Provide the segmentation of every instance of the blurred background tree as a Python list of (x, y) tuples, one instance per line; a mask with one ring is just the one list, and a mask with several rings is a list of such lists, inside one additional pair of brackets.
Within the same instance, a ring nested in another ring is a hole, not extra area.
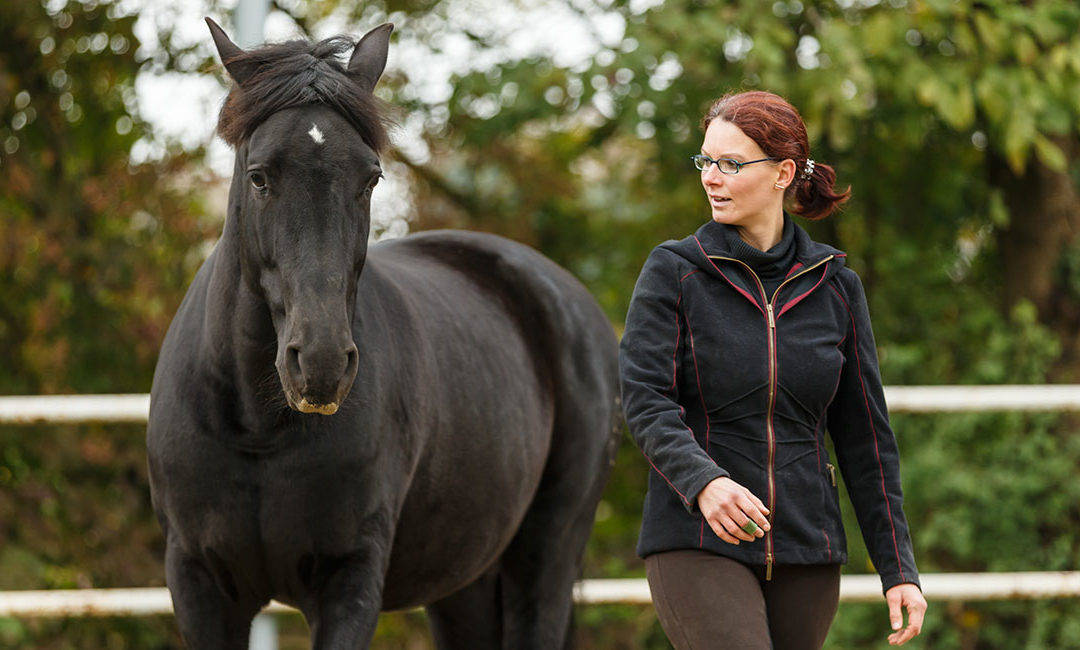
[[(0, 3), (0, 348), (0, 391), (6, 394), (77, 392), (146, 392), (158, 349), (171, 315), (200, 259), (198, 251), (216, 227), (216, 219), (206, 219), (199, 194), (190, 192), (200, 173), (193, 153), (180, 152), (152, 164), (130, 165), (129, 150), (146, 132), (134, 86), (139, 68), (133, 16), (115, 3), (16, 2)], [(0, 428), (0, 589), (159, 583), (161, 546), (147, 498), (142, 430), (138, 427), (43, 427), (32, 430)], [(137, 647), (152, 647), (169, 627), (169, 621), (148, 622), (24, 622), (0, 619), (0, 647), (79, 648), (108, 647), (110, 637), (127, 638)]]
[[(786, 96), (804, 113), (815, 159), (833, 165), (854, 196), (842, 215), (806, 226), (813, 235), (846, 250), (868, 289), (886, 384), (1075, 382), (1080, 368), (1080, 195), (1080, 5), (1070, 0), (780, 0), (769, 3), (747, 0), (390, 0), (354, 5), (325, 0), (275, 0), (271, 20), (299, 34), (360, 33), (388, 19), (398, 27), (380, 94), (398, 107), (399, 137), (388, 165), (410, 230), (460, 226), (497, 232), (536, 246), (584, 280), (619, 329), (639, 267), (654, 244), (688, 234), (709, 216), (690, 157), (700, 146), (699, 118), (712, 99), (730, 90), (768, 89)], [(208, 207), (203, 150), (159, 145), (149, 162), (134, 165), (127, 156), (137, 142), (158, 137), (139, 111), (138, 74), (220, 74), (208, 42), (184, 43), (169, 20), (151, 25), (161, 47), (139, 49), (134, 3), (92, 0), (12, 0), (0, 6), (0, 269), (0, 389), (9, 393), (147, 391), (159, 339), (222, 217)], [(1080, 569), (1080, 437), (1070, 416), (974, 415), (894, 417), (904, 461), (907, 509), (923, 571)], [(141, 430), (114, 426), (0, 431), (0, 588), (161, 585), (160, 542), (146, 499)], [(920, 646), (941, 648), (1080, 647), (1080, 603), (1049, 601), (935, 604)], [(632, 555), (647, 468), (628, 441), (599, 512), (586, 569), (590, 577), (641, 576), (643, 567)], [(0, 623), (0, 647), (174, 647), (177, 642), (168, 621)], [(650, 612), (641, 608), (591, 607), (578, 610), (582, 647), (667, 648)], [(888, 625), (883, 606), (843, 605), (828, 647), (883, 648)], [(417, 644), (419, 615), (385, 617), (378, 648)], [(871, 571), (849, 512), (850, 572)], [(466, 60), (442, 86), (431, 75), (464, 51)], [(283, 647), (306, 647), (299, 622), (292, 620)], [(226, 7), (207, 0), (206, 12), (221, 18)]]

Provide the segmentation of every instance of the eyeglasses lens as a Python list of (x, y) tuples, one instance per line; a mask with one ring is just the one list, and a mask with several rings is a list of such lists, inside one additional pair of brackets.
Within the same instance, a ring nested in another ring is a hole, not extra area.
[(696, 168), (701, 171), (706, 171), (711, 165), (715, 163), (720, 171), (725, 174), (735, 174), (739, 172), (740, 164), (733, 160), (729, 159), (721, 159), (715, 160), (703, 155), (694, 155), (692, 160)]

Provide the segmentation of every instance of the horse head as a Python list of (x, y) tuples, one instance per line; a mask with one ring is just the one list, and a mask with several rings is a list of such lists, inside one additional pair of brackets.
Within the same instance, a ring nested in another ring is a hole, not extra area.
[[(371, 193), (381, 176), (379, 153), (388, 143), (385, 123), (372, 92), (385, 66), (392, 24), (381, 25), (368, 33), (354, 47), (349, 39), (333, 38), (316, 43), (295, 41), (245, 51), (234, 44), (217, 24), (206, 19), (222, 61), (235, 83), (222, 109), (217, 130), (237, 151), (224, 235), (236, 241), (244, 284), (267, 305), (277, 340), (275, 367), (289, 407), (304, 413), (334, 414), (350, 391), (357, 372), (359, 354), (351, 332), (357, 284), (367, 252)], [(337, 59), (352, 47), (347, 66)]]

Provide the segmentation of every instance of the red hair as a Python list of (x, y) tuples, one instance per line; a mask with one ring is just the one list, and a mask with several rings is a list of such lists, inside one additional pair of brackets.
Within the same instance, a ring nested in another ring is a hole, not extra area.
[(791, 159), (796, 165), (796, 179), (784, 192), (793, 200), (793, 213), (812, 220), (823, 219), (837, 210), (850, 196), (850, 187), (837, 194), (834, 187), (836, 176), (832, 167), (821, 163), (813, 163), (809, 177), (804, 178), (810, 151), (806, 127), (797, 109), (783, 98), (773, 93), (761, 91), (750, 91), (739, 93), (729, 93), (714, 102), (702, 119), (703, 131), (715, 118), (732, 123), (757, 144), (767, 156), (780, 160)]

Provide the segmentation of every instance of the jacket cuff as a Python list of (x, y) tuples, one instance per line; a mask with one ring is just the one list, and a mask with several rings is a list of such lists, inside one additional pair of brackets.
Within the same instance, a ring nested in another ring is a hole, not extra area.
[(891, 588), (901, 584), (913, 584), (922, 592), (921, 584), (919, 581), (918, 576), (906, 576), (902, 578), (898, 575), (881, 576), (883, 589), (882, 588), (883, 595)]
[(684, 506), (689, 514), (693, 515), (698, 512), (697, 503), (697, 495), (704, 489), (707, 484), (716, 479), (722, 477), (730, 476), (730, 473), (722, 468), (716, 465), (698, 474), (689, 482), (685, 496)]

